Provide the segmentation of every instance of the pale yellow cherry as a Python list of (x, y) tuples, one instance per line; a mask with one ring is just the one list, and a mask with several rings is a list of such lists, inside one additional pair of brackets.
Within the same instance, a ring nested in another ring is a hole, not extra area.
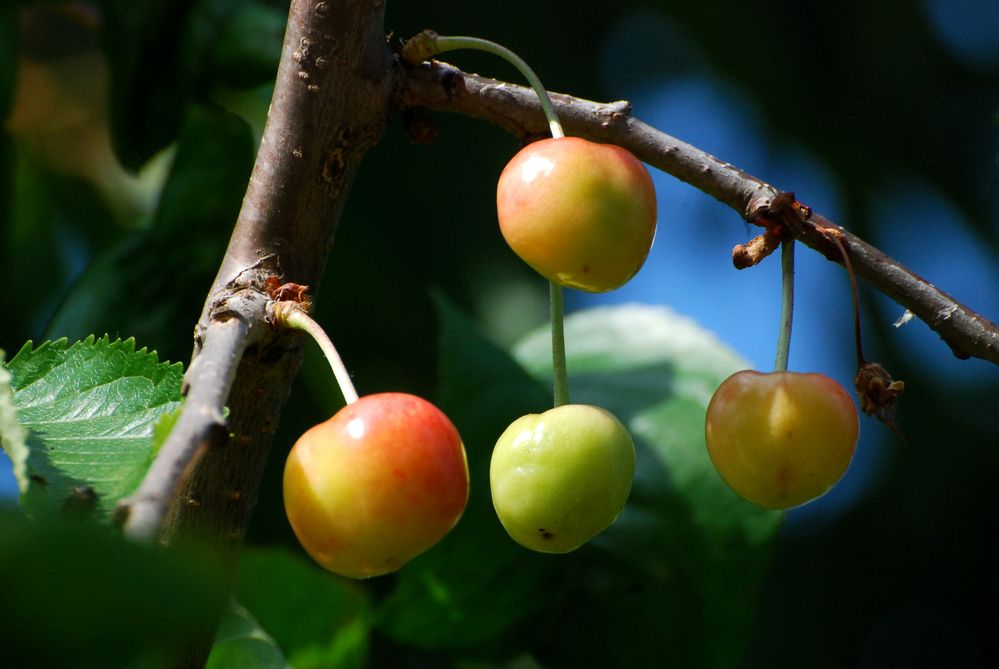
[(846, 471), (855, 452), (859, 430), (858, 416), (853, 400), (842, 386), (827, 376), (815, 373), (778, 372), (768, 373), (746, 370), (732, 375), (721, 384), (710, 401), (706, 418), (706, 442), (709, 455), (721, 476), (733, 490), (749, 501), (764, 507), (783, 509), (800, 505), (818, 497), (833, 487)]

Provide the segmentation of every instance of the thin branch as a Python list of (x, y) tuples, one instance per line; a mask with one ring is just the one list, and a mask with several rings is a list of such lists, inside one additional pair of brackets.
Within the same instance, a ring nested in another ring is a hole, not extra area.
[[(551, 96), (567, 133), (600, 142), (616, 144), (628, 149), (643, 161), (695, 187), (732, 208), (744, 220), (755, 221), (767, 214), (771, 203), (781, 190), (695, 147), (685, 143), (633, 117), (630, 102), (598, 103), (555, 93)], [(999, 365), (999, 326), (951, 297), (879, 250), (817, 213), (799, 221), (792, 230), (793, 236), (834, 262), (843, 262), (829, 235), (836, 234), (849, 254), (858, 276), (915, 314), (940, 335), (959, 358), (977, 357)], [(546, 134), (547, 125), (536, 95), (528, 88), (463, 72), (453, 66), (435, 61), (410, 68), (395, 102), (402, 108), (419, 108), (460, 113), (491, 122), (524, 139)]]
[(118, 507), (118, 515), (124, 522), (124, 533), (132, 539), (149, 542), (157, 540), (180, 481), (207, 449), (225, 442), (228, 436), (225, 421), (225, 407), (240, 360), (246, 348), (256, 338), (252, 335), (262, 321), (265, 298), (255, 291), (242, 291), (211, 315), (212, 326), (207, 328), (200, 350), (185, 375), (185, 387), (190, 390), (185, 401), (192, 410), (183, 410), (136, 493)]

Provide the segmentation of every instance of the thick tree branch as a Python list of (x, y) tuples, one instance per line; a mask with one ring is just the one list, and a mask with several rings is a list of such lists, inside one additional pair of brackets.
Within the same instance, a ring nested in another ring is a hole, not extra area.
[(127, 533), (135, 538), (171, 540), (177, 534), (202, 536), (223, 547), (233, 558), (251, 516), (273, 432), (301, 358), (301, 335), (272, 328), (267, 321), (268, 280), (276, 277), (301, 284), (318, 285), (352, 179), (367, 149), (382, 135), (399, 71), (386, 45), (383, 27), (383, 3), (368, 0), (292, 1), (270, 112), (243, 206), (226, 253), (198, 324), (193, 360), (185, 378), (186, 399), (181, 416), (136, 495), (119, 509)]
[[(384, 40), (383, 3), (366, 0), (323, 1), (295, 0), (291, 4), (282, 55), (266, 127), (240, 215), (199, 324), (199, 337), (207, 344), (225, 324), (213, 315), (239, 291), (254, 290), (266, 301), (265, 284), (270, 276), (305, 285), (318, 286), (352, 179), (367, 149), (381, 136), (399, 73)], [(257, 302), (244, 301), (240, 317), (264, 335), (252, 340), (241, 357), (224, 360), (220, 366), (239, 365), (227, 399), (229, 438), (217, 448), (206, 448), (184, 483), (168, 518), (166, 537), (178, 532), (203, 534), (236, 548), (241, 541), (256, 497), (271, 439), (301, 357), (301, 335), (272, 329), (264, 324), (265, 312)], [(194, 378), (184, 413), (204, 410), (192, 404)], [(195, 355), (195, 363), (209, 353), (208, 346)]]
[[(756, 222), (766, 215), (772, 201), (781, 191), (766, 182), (646, 124), (634, 117), (629, 102), (602, 104), (556, 93), (552, 98), (567, 133), (595, 141), (617, 144), (630, 150), (643, 161), (703, 191), (735, 210), (743, 219)], [(837, 234), (849, 254), (858, 276), (918, 316), (940, 335), (958, 357), (976, 357), (999, 364), (999, 326), (949, 296), (873, 246), (816, 213), (793, 226), (792, 233), (801, 241), (824, 254), (828, 259), (842, 264), (842, 257), (828, 235)], [(545, 135), (548, 128), (536, 95), (528, 88), (467, 73), (437, 61), (410, 68), (396, 102), (402, 109), (420, 108), (461, 113), (493, 123), (524, 139)]]

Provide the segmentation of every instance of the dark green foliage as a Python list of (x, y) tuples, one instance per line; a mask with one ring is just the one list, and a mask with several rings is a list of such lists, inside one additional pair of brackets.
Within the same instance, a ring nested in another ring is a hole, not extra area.
[(17, 63), (19, 43), (17, 7), (14, 3), (8, 2), (0, 6), (0, 124), (6, 119), (12, 105), (16, 83)]
[(244, 2), (240, 0), (141, 0), (130, 2), (105, 0), (101, 3), (106, 28), (103, 34), (103, 45), (111, 67), (111, 124), (114, 147), (123, 165), (135, 171), (179, 136), (190, 100), (204, 101), (216, 87), (247, 87), (261, 84), (273, 79), (284, 33), (285, 13), (263, 2)]
[(252, 141), (248, 127), (239, 117), (220, 109), (191, 106), (177, 143), (177, 152), (150, 228), (127, 234), (98, 254), (73, 286), (47, 328), (51, 337), (84, 337), (93, 332), (126, 333), (153, 347), (166, 357), (182, 359), (188, 356), (193, 328), (239, 210), (252, 162)]
[(111, 69), (111, 123), (113, 142), (117, 155), (125, 167), (136, 170), (158, 151), (164, 148), (176, 138), (193, 88), (189, 70), (190, 61), (185, 42), (185, 29), (196, 0), (144, 0), (136, 2), (106, 0), (101, 3), (105, 25), (103, 34), (104, 46)]
[(359, 668), (367, 666), (369, 637), (373, 619), (370, 599), (363, 585), (340, 578), (321, 569), (302, 554), (296, 555), (286, 549), (252, 549), (244, 552), (238, 566), (234, 596), (257, 620), (263, 629), (272, 636), (289, 661), (296, 669)]
[(163, 667), (215, 624), (225, 601), (221, 565), (207, 552), (177, 547), (168, 551), (127, 542), (105, 526), (65, 516), (31, 520), (8, 507), (0, 507), (0, 607), (6, 614), (0, 633), (4, 665), (23, 669), (61, 667), (88, 669), (103, 667)]

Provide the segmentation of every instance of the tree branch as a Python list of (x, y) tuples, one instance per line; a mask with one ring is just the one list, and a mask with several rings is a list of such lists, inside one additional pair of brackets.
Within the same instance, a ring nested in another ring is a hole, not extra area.
[[(259, 301), (240, 302), (252, 338), (241, 356), (206, 346), (226, 323), (215, 316), (222, 305), (229, 304), (237, 291), (254, 291), (267, 303), (266, 281), (271, 277), (304, 285), (318, 286), (351, 183), (365, 152), (381, 137), (399, 74), (384, 37), (384, 3), (367, 0), (320, 1), (294, 0), (291, 4), (282, 53), (267, 123), (239, 217), (197, 330), (206, 345), (195, 357), (194, 366), (202, 356), (220, 355), (219, 370), (239, 366), (226, 399), (229, 438), (217, 448), (207, 448), (182, 484), (167, 520), (166, 539), (178, 533), (204, 535), (236, 549), (241, 542), (256, 498), (271, 439), (301, 359), (302, 335), (265, 326), (266, 312)], [(191, 403), (195, 396), (194, 376), (184, 413), (207, 410)]]
[[(754, 222), (766, 217), (779, 189), (713, 156), (648, 125), (633, 116), (630, 103), (622, 101), (604, 104), (554, 93), (553, 101), (567, 133), (595, 141), (621, 145), (645, 162), (707, 193), (736, 211), (743, 219)], [(800, 218), (791, 230), (795, 237), (836, 263), (844, 260), (828, 235), (836, 234), (849, 254), (857, 275), (923, 320), (941, 336), (959, 358), (974, 356), (999, 365), (999, 326), (954, 299), (879, 250), (815, 212), (810, 217)], [(418, 108), (461, 113), (493, 123), (524, 139), (546, 135), (548, 126), (536, 95), (528, 88), (467, 73), (445, 63), (434, 61), (409, 69), (395, 104), (405, 109)]]
[(251, 342), (261, 340), (260, 321), (254, 313), (261, 310), (265, 299), (253, 290), (245, 290), (227, 303), (216, 308), (210, 318), (213, 325), (207, 329), (198, 353), (185, 375), (185, 385), (189, 390), (186, 401), (191, 410), (183, 410), (136, 493), (121, 505), (119, 512), (124, 514), (124, 532), (130, 538), (142, 541), (157, 541), (178, 484), (200, 455), (211, 448), (225, 443), (227, 434), (224, 411), (236, 375), (238, 362)]
[(302, 335), (269, 326), (267, 282), (275, 277), (308, 286), (319, 283), (352, 179), (367, 149), (381, 136), (400, 73), (384, 40), (384, 3), (367, 0), (320, 1), (292, 0), (269, 116), (239, 217), (197, 327), (194, 356), (185, 378), (186, 399), (181, 415), (136, 494), (118, 509), (127, 534), (137, 539), (170, 541), (177, 535), (196, 535), (221, 546), (233, 560), (250, 518), (274, 430), (301, 359)]

